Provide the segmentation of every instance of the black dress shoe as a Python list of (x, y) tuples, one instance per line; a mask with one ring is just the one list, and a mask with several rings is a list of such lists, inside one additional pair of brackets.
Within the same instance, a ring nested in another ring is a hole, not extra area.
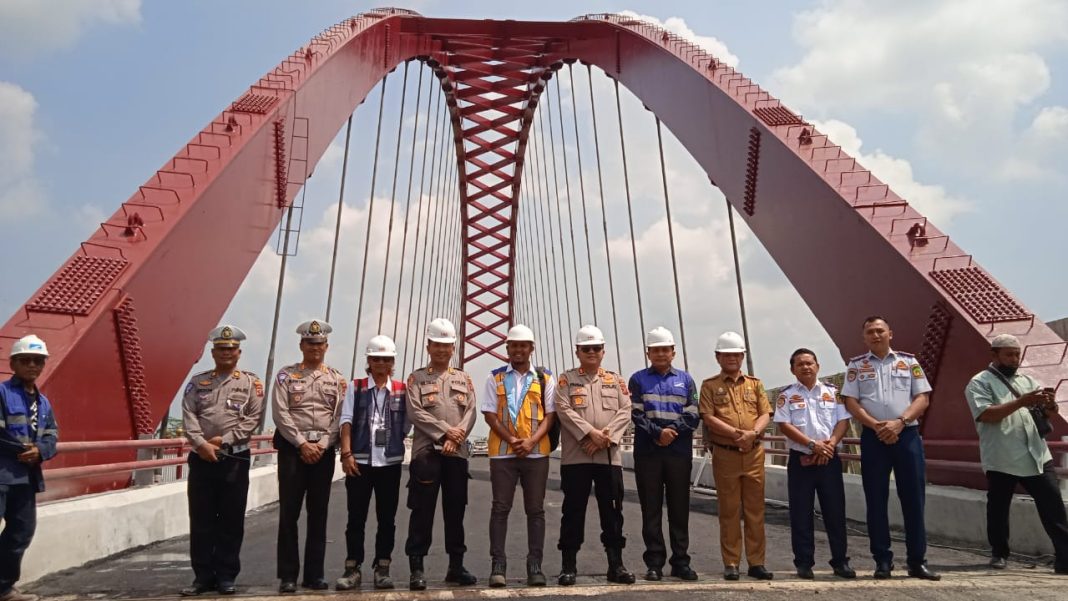
[(225, 595), (231, 595), (235, 594), (237, 590), (236, 583), (232, 581), (220, 581), (217, 590), (220, 594)]
[(909, 577), (933, 581), (937, 581), (941, 580), (941, 576), (938, 574), (930, 570), (925, 564), (909, 567), (908, 572)]
[(681, 566), (673, 566), (670, 574), (672, 577), (676, 577), (686, 581), (694, 581), (698, 580), (698, 574), (688, 565)]
[(724, 567), (723, 577), (725, 580), (734, 581), (739, 580), (740, 576), (738, 566), (732, 565), (728, 565)]
[(894, 568), (894, 564), (890, 561), (885, 563), (877, 563), (873, 576), (876, 579), (889, 579)]
[(847, 562), (833, 567), (834, 575), (846, 579), (852, 579), (856, 578), (856, 572)]
[(324, 579), (320, 579), (313, 581), (308, 581), (302, 582), (301, 586), (306, 589), (313, 590), (325, 590), (329, 589), (329, 583)]
[(564, 569), (559, 575), (557, 580), (559, 586), (571, 586), (575, 585), (577, 573), (574, 571)]
[(295, 581), (281, 581), (278, 590), (279, 593), (284, 594), (292, 594), (297, 592), (297, 586)]
[(757, 565), (748, 567), (747, 575), (750, 577), (762, 580), (773, 580), (774, 575), (762, 565)]
[(203, 593), (216, 590), (216, 586), (213, 584), (205, 583), (194, 581), (191, 586), (181, 589), (179, 594), (182, 596), (197, 596)]
[(464, 567), (462, 566), (456, 568), (450, 568), (447, 572), (444, 582), (456, 584), (462, 586), (470, 586), (477, 583), (477, 578)]
[(1007, 562), (1006, 558), (1002, 557), (992, 557), (989, 563), (989, 567), (996, 569), (1003, 570), (1007, 568)]
[(797, 567), (796, 573), (799, 578), (804, 579), (810, 580), (814, 579), (814, 573), (811, 567)]
[(644, 577), (644, 580), (649, 581), (662, 581), (662, 571), (658, 568), (649, 567)]

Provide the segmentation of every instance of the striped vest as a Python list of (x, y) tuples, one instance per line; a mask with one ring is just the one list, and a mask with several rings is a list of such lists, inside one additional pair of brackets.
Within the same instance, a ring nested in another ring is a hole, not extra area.
[[(509, 411), (505, 382), (508, 366), (497, 368), (492, 372), (496, 385), (498, 418), (507, 431), (518, 438), (528, 438), (534, 433), (545, 418), (545, 412), (542, 400), (542, 388), (536, 370), (530, 386), (519, 408), (519, 413), (514, 420)], [(488, 440), (488, 455), (492, 457), (513, 454), (506, 440), (502, 440), (491, 428)], [(550, 443), (549, 436), (544, 436), (531, 454), (550, 455)]]

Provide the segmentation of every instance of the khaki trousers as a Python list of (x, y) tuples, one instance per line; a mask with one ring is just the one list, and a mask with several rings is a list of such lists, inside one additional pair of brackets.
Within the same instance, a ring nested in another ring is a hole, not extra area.
[(720, 447), (713, 447), (712, 467), (718, 497), (721, 553), (725, 565), (739, 566), (742, 549), (742, 521), (744, 515), (744, 536), (746, 557), (749, 566), (764, 565), (766, 543), (764, 526), (765, 510), (765, 486), (764, 451), (761, 445), (745, 453)]

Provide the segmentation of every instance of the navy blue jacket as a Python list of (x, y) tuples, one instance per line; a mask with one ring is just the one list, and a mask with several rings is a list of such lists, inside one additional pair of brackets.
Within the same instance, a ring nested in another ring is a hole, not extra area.
[[(353, 405), (350, 435), (351, 439), (351, 450), (357, 463), (370, 464), (372, 444), (369, 425), (374, 388), (368, 389), (368, 378), (362, 378), (351, 382), (347, 392), (353, 396)], [(405, 451), (404, 441), (412, 426), (406, 415), (406, 387), (403, 381), (393, 380), (389, 398), (386, 404), (385, 423), (389, 432), (385, 449), (387, 463), (391, 465), (403, 462)]]
[(43, 492), (45, 488), (41, 463), (31, 466), (19, 461), (17, 456), (26, 443), (34, 443), (40, 451), (42, 462), (55, 456), (58, 439), (58, 428), (50, 402), (44, 394), (39, 392), (38, 399), (38, 422), (36, 430), (30, 429), (30, 398), (24, 390), (22, 382), (16, 376), (0, 384), (0, 485), (32, 484), (37, 492)]

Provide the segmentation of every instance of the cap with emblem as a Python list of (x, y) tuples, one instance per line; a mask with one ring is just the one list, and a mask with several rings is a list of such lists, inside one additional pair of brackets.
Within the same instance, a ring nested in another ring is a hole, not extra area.
[(368, 342), (366, 349), (366, 355), (370, 357), (372, 356), (379, 357), (396, 357), (396, 346), (393, 340), (389, 337), (385, 335), (378, 335), (371, 338)]
[(14, 343), (11, 348), (10, 355), (12, 357), (19, 355), (35, 355), (49, 357), (47, 347), (42, 339), (35, 335), (28, 335), (21, 338)]
[(673, 346), (675, 345), (675, 341), (671, 332), (667, 329), (663, 327), (658, 327), (648, 332), (646, 340), (646, 348)]
[(1010, 334), (1001, 334), (994, 337), (991, 341), (991, 349), (1010, 348), (1021, 349), (1022, 346), (1018, 338)]
[(517, 324), (508, 331), (506, 341), (509, 342), (535, 342), (534, 333), (529, 327), (521, 324)]
[(320, 320), (312, 320), (301, 323), (296, 329), (296, 333), (300, 335), (302, 341), (315, 342), (327, 342), (327, 337), (332, 331), (332, 326), (327, 322)]
[(743, 353), (746, 351), (744, 339), (741, 335), (735, 332), (729, 331), (724, 333), (718, 338), (714, 352), (737, 353)]
[(592, 345), (602, 345), (606, 343), (602, 332), (598, 327), (591, 325), (585, 325), (579, 329), (575, 337), (575, 346)]
[(241, 329), (231, 325), (222, 325), (212, 330), (209, 334), (209, 340), (215, 348), (236, 348), (240, 347), (240, 343), (246, 339), (246, 335)]
[(454, 325), (448, 319), (439, 317), (431, 321), (428, 325), (426, 334), (428, 340), (433, 342), (451, 344), (456, 342), (456, 331)]

